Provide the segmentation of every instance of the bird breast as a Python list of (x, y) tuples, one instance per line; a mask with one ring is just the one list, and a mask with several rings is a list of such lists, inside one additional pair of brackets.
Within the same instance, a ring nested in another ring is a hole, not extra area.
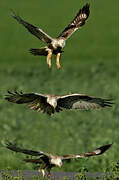
[(47, 103), (48, 103), (55, 108), (56, 108), (57, 104), (57, 99), (54, 97), (47, 97)]
[(63, 39), (54, 39), (51, 44), (55, 50), (59, 47), (62, 48), (64, 48), (65, 44), (65, 40)]

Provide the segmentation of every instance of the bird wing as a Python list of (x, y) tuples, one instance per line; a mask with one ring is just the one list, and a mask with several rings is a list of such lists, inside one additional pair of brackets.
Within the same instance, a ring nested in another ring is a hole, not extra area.
[(53, 109), (50, 104), (47, 103), (47, 97), (45, 95), (34, 93), (27, 93), (29, 94), (25, 93), (23, 95), (23, 92), (18, 93), (15, 89), (14, 93), (13, 93), (9, 91), (8, 90), (8, 94), (5, 97), (5, 99), (9, 101), (10, 102), (18, 104), (26, 104), (24, 103), (28, 104), (29, 108), (39, 112), (39, 111), (43, 113), (45, 113), (45, 112), (49, 114), (50, 116), (52, 112), (53, 113), (54, 113)]
[(112, 144), (108, 144), (103, 146), (102, 146), (98, 148), (91, 152), (80, 154), (75, 155), (75, 154), (70, 155), (66, 155), (62, 156), (62, 160), (74, 159), (79, 158), (84, 158), (92, 156), (97, 156), (102, 154), (110, 148)]
[(113, 103), (112, 104), (111, 99), (105, 99), (93, 97), (81, 94), (70, 94), (72, 95), (61, 96), (57, 101), (58, 106), (59, 108), (72, 109), (76, 109), (85, 110), (96, 109), (106, 107), (111, 107)]
[(7, 146), (5, 147), (13, 151), (18, 152), (29, 155), (34, 156), (39, 156), (44, 157), (44, 156), (48, 157), (50, 155), (47, 153), (45, 153), (41, 151), (38, 151), (30, 150), (18, 147), (17, 145), (8, 141), (8, 143), (7, 141), (5, 146)]
[(25, 21), (19, 16), (17, 16), (14, 12), (13, 10), (12, 12), (12, 16), (21, 24), (32, 34), (36, 36), (37, 38), (46, 43), (51, 43), (52, 39), (52, 37), (51, 37), (47, 34), (41, 29), (32, 25), (33, 24), (30, 24)]
[(62, 38), (66, 40), (73, 34), (71, 33), (73, 33), (79, 28), (84, 25), (86, 20), (88, 19), (90, 12), (89, 8), (89, 4), (88, 3), (84, 6), (83, 7), (83, 8), (79, 10), (79, 11), (73, 20), (64, 30), (59, 36), (58, 38)]

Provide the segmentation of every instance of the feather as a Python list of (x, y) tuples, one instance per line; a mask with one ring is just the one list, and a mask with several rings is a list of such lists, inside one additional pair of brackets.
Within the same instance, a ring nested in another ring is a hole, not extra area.
[(57, 102), (59, 107), (61, 108), (70, 109), (77, 109), (84, 110), (97, 109), (107, 107), (111, 107), (113, 103), (112, 104), (111, 99), (106, 99), (93, 97), (81, 94), (71, 94), (73, 95), (68, 95), (60, 97)]
[(35, 55), (34, 56), (38, 55), (43, 56), (47, 56), (48, 54), (48, 48), (46, 47), (38, 49), (33, 49), (33, 48), (29, 50), (31, 54)]
[(53, 113), (54, 113), (54, 111), (53, 107), (49, 104), (47, 102), (47, 97), (45, 95), (34, 93), (24, 93), (24, 95), (22, 91), (22, 94), (20, 91), (20, 93), (16, 91), (13, 93), (9, 91), (8, 90), (8, 94), (5, 96), (5, 100), (6, 100), (13, 103), (20, 104), (28, 104), (28, 107), (33, 110), (43, 112), (41, 113), (45, 113), (45, 112), (50, 115)]
[(91, 152), (81, 154), (77, 154), (67, 155), (62, 156), (62, 159), (64, 160), (67, 159), (65, 160), (70, 159), (82, 158), (86, 158), (87, 157), (100, 155), (107, 151), (112, 145), (113, 144), (109, 144), (102, 146), (98, 148)]
[(36, 27), (37, 26), (34, 26), (31, 24), (25, 21), (19, 16), (17, 16), (14, 12), (13, 10), (12, 13), (13, 18), (14, 18), (21, 24), (32, 34), (36, 36), (37, 38), (46, 43), (51, 43), (52, 39), (52, 38), (41, 29)]
[(41, 151), (37, 151), (29, 150), (22, 148), (19, 147), (15, 144), (8, 141), (7, 143), (6, 141), (6, 148), (7, 148), (13, 151), (18, 152), (29, 155), (36, 156), (44, 156), (45, 154), (45, 153)]
[(42, 164), (42, 160), (40, 158), (36, 159), (32, 159), (28, 158), (26, 159), (24, 159), (22, 160), (29, 163)]
[[(106, 99), (94, 97), (82, 94), (72, 94), (63, 96), (49, 95), (50, 94), (45, 95), (36, 93), (26, 93), (20, 92), (20, 93), (15, 90), (15, 93), (8, 91), (8, 93), (5, 97), (5, 101), (6, 100), (13, 103), (20, 104), (28, 104), (28, 107), (33, 110), (38, 111), (36, 112), (46, 113), (49, 115), (56, 113), (54, 112), (59, 112), (65, 109), (74, 110), (87, 110), (98, 109), (108, 107), (112, 107), (113, 101), (112, 103), (112, 99)], [(53, 105), (54, 104), (56, 105)]]
[(58, 37), (59, 38), (64, 38), (66, 41), (72, 34), (73, 33), (79, 28), (84, 25), (86, 20), (88, 19), (90, 12), (89, 7), (90, 7), (88, 3), (84, 6), (83, 7), (83, 8), (79, 10), (79, 11), (73, 20), (64, 30)]

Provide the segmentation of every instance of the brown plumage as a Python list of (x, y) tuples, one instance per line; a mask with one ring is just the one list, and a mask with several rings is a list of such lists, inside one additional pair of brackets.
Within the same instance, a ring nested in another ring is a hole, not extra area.
[(4, 98), (10, 102), (18, 104), (28, 104), (29, 108), (42, 113), (46, 113), (50, 115), (56, 112), (59, 112), (66, 109), (69, 110), (85, 110), (98, 109), (107, 107), (111, 107), (113, 103), (112, 104), (111, 99), (105, 99), (101, 98), (93, 97), (87, 95), (81, 94), (73, 94), (62, 96), (52, 95), (46, 94), (30, 93), (26, 93), (14, 91), (13, 93), (9, 91), (8, 90), (8, 94)]
[(46, 56), (47, 56), (47, 63), (49, 66), (50, 69), (51, 67), (51, 59), (53, 54), (56, 55), (56, 60), (57, 68), (59, 69), (61, 68), (60, 63), (60, 59), (62, 51), (63, 53), (62, 49), (64, 48), (66, 40), (71, 36), (73, 32), (74, 32), (78, 29), (84, 25), (89, 16), (90, 12), (89, 8), (89, 4), (87, 3), (83, 8), (79, 10), (79, 11), (73, 20), (63, 31), (57, 38), (53, 38), (47, 34), (41, 29), (25, 21), (19, 16), (17, 16), (12, 10), (12, 16), (21, 24), (32, 34), (42, 41), (48, 44), (48, 45), (42, 48), (38, 49), (30, 49), (30, 51), (33, 55)]
[(24, 159), (25, 162), (33, 163), (41, 165), (40, 166), (40, 170), (44, 178), (45, 174), (45, 170), (44, 172), (45, 168), (48, 173), (47, 175), (50, 176), (51, 174), (50, 172), (52, 167), (57, 166), (61, 168), (63, 164), (63, 160), (64, 161), (72, 159), (83, 158), (94, 156), (97, 156), (102, 154), (110, 148), (112, 144), (108, 144), (100, 147), (91, 152), (79, 154), (75, 154), (59, 156), (53, 154), (45, 153), (41, 151), (28, 150), (28, 149), (21, 148), (10, 142), (7, 142), (6, 144), (6, 148), (7, 148), (13, 151), (22, 153), (33, 156), (37, 156), (39, 157), (34, 159), (28, 158)]

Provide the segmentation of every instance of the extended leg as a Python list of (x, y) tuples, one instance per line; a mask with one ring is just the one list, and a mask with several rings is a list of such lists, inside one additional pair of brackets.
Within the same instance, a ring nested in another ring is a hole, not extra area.
[(56, 56), (56, 64), (58, 69), (60, 69), (61, 68), (60, 63), (61, 52), (60, 54), (59, 52)]
[(50, 178), (51, 174), (51, 172), (50, 174), (51, 168), (49, 166), (47, 169), (48, 174), (47, 175), (48, 178)]
[(47, 57), (47, 63), (49, 66), (50, 69), (51, 67), (51, 61), (52, 55), (52, 51), (53, 50), (49, 49)]
[(39, 170), (42, 174), (43, 178), (45, 177), (45, 173), (44, 169), (39, 169), (38, 172)]

